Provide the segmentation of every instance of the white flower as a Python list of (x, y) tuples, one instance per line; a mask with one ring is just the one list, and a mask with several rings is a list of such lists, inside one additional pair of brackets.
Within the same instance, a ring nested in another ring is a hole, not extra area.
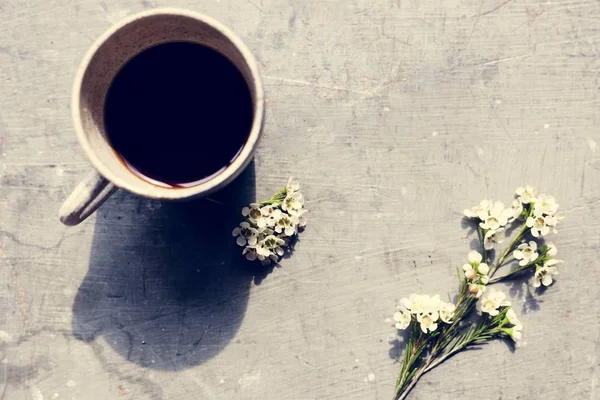
[(516, 314), (512, 308), (511, 308), (506, 312), (506, 316), (503, 326), (507, 321), (509, 325), (513, 325), (509, 328), (503, 328), (502, 331), (503, 331), (512, 338), (515, 343), (520, 341), (522, 337), (522, 332), (523, 327), (522, 323), (518, 319)]
[(552, 257), (556, 256), (557, 252), (557, 250), (556, 246), (552, 243), (547, 243), (547, 250), (546, 254)]
[(394, 320), (397, 321), (396, 327), (399, 329), (405, 329), (410, 322), (410, 315), (415, 315), (417, 321), (420, 325), (421, 330), (425, 333), (432, 332), (436, 330), (438, 326), (438, 321), (440, 320), (446, 323), (451, 323), (456, 307), (454, 304), (445, 302), (440, 300), (439, 295), (432, 296), (426, 295), (412, 294), (407, 298), (401, 299), (401, 305), (397, 307), (398, 312), (394, 316)]
[(524, 204), (528, 204), (536, 199), (537, 191), (532, 187), (528, 185), (529, 186), (523, 187), (518, 187), (515, 191), (519, 201)]
[(437, 295), (432, 298), (432, 296), (415, 294), (413, 293), (408, 297), (401, 300), (402, 305), (411, 313), (417, 315), (421, 314), (428, 313), (433, 310), (437, 311), (439, 307), (439, 296)]
[(282, 202), (281, 206), (283, 210), (291, 214), (295, 214), (299, 212), (303, 208), (304, 202), (302, 194), (298, 192), (288, 192), (285, 198)]
[(554, 266), (564, 262), (560, 260), (552, 259), (545, 262), (543, 266), (536, 270), (533, 278), (531, 283), (533, 287), (537, 288), (542, 285), (547, 286), (551, 285), (553, 281), (553, 275), (558, 275), (559, 273), (558, 268)]
[(538, 216), (536, 217), (528, 217), (526, 223), (527, 227), (531, 228), (531, 234), (536, 237), (544, 236), (551, 232), (556, 233), (556, 229), (554, 227), (556, 223), (556, 217), (548, 216)]
[(420, 327), (423, 332), (426, 333), (435, 331), (437, 329), (438, 325), (430, 314), (426, 314), (421, 317), (420, 323)]
[(411, 315), (406, 309), (402, 308), (398, 308), (398, 311), (394, 313), (393, 318), (396, 323), (395, 322), (395, 327), (398, 329), (403, 330), (407, 328), (410, 324), (411, 320)]
[(556, 227), (558, 224), (559, 218), (555, 215), (548, 215), (544, 217), (544, 220), (546, 224), (549, 228), (551, 233), (557, 234), (557, 230)]
[(453, 318), (456, 307), (453, 303), (441, 302), (439, 310), (439, 316), (442, 321), (446, 323), (451, 323), (452, 318)]
[(254, 246), (257, 256), (258, 259), (262, 261), (266, 258), (268, 258), (273, 254), (270, 249), (266, 248), (268, 247), (263, 246), (263, 241), (261, 241), (255, 246)]
[(537, 259), (539, 255), (537, 251), (537, 243), (534, 241), (530, 241), (529, 244), (525, 243), (520, 244), (517, 248), (513, 253), (514, 259), (520, 260), (519, 263), (520, 266), (524, 266), (531, 263)]
[(258, 237), (258, 229), (252, 228), (248, 222), (242, 222), (239, 227), (235, 228), (232, 233), (234, 237), (237, 237), (236, 242), (239, 246), (244, 246), (247, 244), (253, 246), (257, 243)]
[(507, 211), (509, 216), (509, 222), (511, 222), (517, 219), (521, 216), (523, 209), (523, 204), (520, 200), (516, 199), (512, 201), (512, 207)]
[(289, 193), (297, 192), (300, 190), (301, 186), (298, 180), (292, 177), (290, 177), (286, 186), (286, 192)]
[(511, 337), (512, 340), (516, 343), (518, 343), (522, 338), (522, 334), (521, 330), (523, 329), (522, 325), (515, 325), (514, 327), (508, 328), (503, 329), (504, 332)]
[(257, 248), (254, 246), (249, 246), (245, 247), (242, 253), (246, 258), (247, 260), (252, 261), (256, 260), (258, 257)]
[(476, 251), (471, 251), (468, 255), (468, 259), (469, 263), (473, 266), (477, 266), (482, 260), (482, 255)]
[(552, 216), (557, 212), (559, 206), (556, 202), (553, 196), (550, 196), (542, 194), (534, 201), (534, 211), (533, 209), (534, 216), (538, 217), (543, 215), (547, 215)]
[(285, 213), (281, 213), (275, 223), (275, 232), (279, 233), (283, 233), (287, 236), (291, 236), (297, 233), (298, 219), (295, 215), (289, 215)]
[(506, 294), (500, 291), (495, 290), (493, 287), (483, 295), (480, 300), (477, 304), (477, 309), (483, 313), (487, 313), (492, 316), (495, 316), (499, 314), (498, 308), (506, 306), (510, 306), (510, 302), (506, 300)]
[(469, 292), (476, 298), (480, 298), (486, 290), (486, 286), (482, 284), (478, 284), (472, 283), (469, 287)]
[[(273, 254), (280, 256), (284, 255), (284, 250), (280, 247), (285, 244), (285, 241), (273, 235), (269, 235), (259, 242), (259, 248), (264, 249), (261, 253), (259, 250), (259, 254), (265, 255), (267, 257)], [(265, 253), (264, 250), (268, 250), (268, 254)]]
[(242, 215), (247, 218), (257, 226), (260, 228), (267, 226), (267, 222), (263, 215), (259, 203), (252, 203), (247, 207), (242, 208)]
[(277, 221), (281, 216), (283, 212), (279, 209), (271, 205), (267, 205), (261, 208), (261, 213), (266, 222), (266, 226), (270, 228), (274, 227)]
[(467, 280), (473, 280), (476, 276), (477, 278), (477, 273), (473, 268), (471, 264), (464, 264), (462, 268), (463, 268), (464, 273)]
[(512, 307), (507, 311), (506, 316), (506, 318), (509, 323), (515, 326), (522, 326), (521, 322), (519, 321), (517, 316), (515, 312)]
[(268, 219), (271, 218), (273, 214), (276, 209), (273, 205), (269, 204), (266, 205), (260, 208), (261, 214), (263, 217)]
[(484, 249), (489, 250), (493, 249), (495, 243), (501, 243), (503, 242), (503, 238), (499, 236), (499, 233), (502, 233), (504, 230), (504, 228), (499, 228), (495, 230), (491, 229), (487, 231), (484, 237)]
[(416, 315), (416, 318), (425, 334), (428, 330), (433, 332), (437, 327), (436, 323), (439, 318), (439, 313), (441, 302), (438, 294), (434, 296), (411, 294), (409, 298), (405, 298), (401, 300), (402, 305), (412, 314)]
[(297, 218), (298, 222), (298, 227), (305, 227), (307, 223), (307, 219), (306, 214), (308, 211), (304, 209), (300, 210), (295, 216)]
[(469, 218), (480, 218), (480, 215), (487, 216), (492, 203), (488, 200), (482, 200), (478, 206), (475, 206), (470, 209), (465, 209), (464, 211), (464, 215)]
[(507, 224), (508, 220), (508, 216), (505, 210), (504, 204), (499, 201), (494, 203), (493, 207), (488, 211), (488, 215), (480, 215), (480, 219), (482, 220), (479, 225), (482, 229), (487, 230), (496, 230), (501, 227)]

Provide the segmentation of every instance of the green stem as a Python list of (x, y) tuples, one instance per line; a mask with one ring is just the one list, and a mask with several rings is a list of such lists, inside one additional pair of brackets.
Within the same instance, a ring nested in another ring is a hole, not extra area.
[(404, 362), (401, 368), (397, 382), (394, 396), (394, 400), (403, 399), (416, 383), (423, 373), (423, 369), (431, 360), (431, 356), (428, 356), (426, 360), (420, 365), (414, 368), (418, 361), (421, 360), (421, 356), (431, 340), (437, 338), (437, 335), (431, 336), (425, 336), (420, 329), (418, 324), (414, 320), (411, 335), (409, 341), (412, 341), (415, 336), (417, 336), (414, 345), (408, 344), (405, 351), (410, 350), (410, 355), (404, 357)]
[(488, 275), (491, 279), (500, 266), (502, 266), (505, 260), (510, 253), (511, 255), (515, 245), (523, 238), (528, 228), (524, 222), (523, 226), (517, 235), (505, 249), (501, 254), (498, 259), (495, 265), (493, 266)]
[(260, 207), (261, 206), (270, 205), (277, 205), (277, 206), (281, 205), (281, 203), (285, 198), (287, 194), (287, 189), (284, 187), (277, 192), (268, 200), (263, 201), (259, 202)]
[(403, 400), (407, 397), (410, 392), (414, 387), (421, 377), (427, 370), (427, 368), (431, 362), (431, 360), (429, 357), (425, 362), (420, 369), (411, 380), (409, 384), (405, 387), (404, 387), (402, 391), (396, 393), (395, 400)]
[(500, 277), (495, 278), (490, 280), (489, 284), (492, 284), (497, 283), (503, 280), (508, 278), (513, 275), (523, 272), (536, 264), (532, 263), (525, 266), (520, 267)]
[(481, 245), (483, 263), (487, 263), (487, 251), (485, 248), (485, 233), (483, 229), (478, 225), (478, 234)]
[(276, 204), (277, 206), (279, 202), (275, 200), (271, 199), (263, 201), (262, 200), (259, 204), (262, 208), (262, 206)]
[(472, 309), (476, 301), (476, 299), (471, 296), (469, 296), (465, 305), (461, 305), (461, 297), (457, 303), (457, 308), (452, 322), (449, 327), (444, 330), (444, 335), (440, 335), (440, 340), (436, 342), (431, 352), (431, 356), (434, 358), (444, 350), (457, 336), (460, 330), (460, 323), (465, 315), (467, 315)]

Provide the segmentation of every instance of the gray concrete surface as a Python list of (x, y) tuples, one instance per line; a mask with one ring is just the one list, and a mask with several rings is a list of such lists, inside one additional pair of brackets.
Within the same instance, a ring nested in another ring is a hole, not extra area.
[[(491, 343), (481, 351), (461, 354), (426, 376), (413, 393), (411, 399), (599, 399), (600, 326), (599, 259), (600, 184), (599, 129), (600, 5), (599, 1), (413, 0), (247, 0), (165, 1), (153, 0), (6, 0), (0, 2), (0, 256), (0, 398), (13, 400), (190, 399), (391, 399), (397, 367), (392, 360), (395, 332), (384, 320), (392, 314), (396, 301), (414, 291), (453, 295), (455, 288), (454, 266), (463, 263), (471, 242), (461, 224), (461, 210), (485, 197), (509, 200), (515, 186), (528, 182), (557, 197), (566, 216), (555, 241), (565, 262), (559, 282), (533, 301), (519, 284), (508, 288), (523, 317), (526, 346), (513, 352), (502, 342)], [(241, 34), (260, 62), (268, 96), (266, 134), (253, 165), (235, 185), (209, 200), (183, 205), (165, 204), (118, 193), (90, 220), (74, 229), (61, 226), (56, 215), (62, 200), (90, 168), (75, 138), (68, 107), (75, 68), (94, 39), (121, 17), (155, 6), (179, 6), (210, 14)], [(264, 198), (280, 187), (292, 173), (303, 181), (311, 219), (293, 257), (269, 275), (241, 264), (230, 234), (239, 205), (255, 197)]]

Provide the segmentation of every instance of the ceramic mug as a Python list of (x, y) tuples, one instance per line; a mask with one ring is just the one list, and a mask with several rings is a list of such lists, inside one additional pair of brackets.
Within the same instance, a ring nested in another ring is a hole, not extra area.
[[(167, 8), (150, 10), (130, 17), (118, 23), (102, 35), (93, 45), (81, 63), (75, 79), (72, 97), (72, 115), (78, 140), (95, 168), (75, 189), (62, 206), (59, 213), (61, 222), (67, 225), (75, 225), (81, 222), (96, 210), (110, 195), (120, 188), (147, 198), (166, 200), (177, 200), (203, 196), (218, 190), (236, 178), (251, 161), (261, 135), (264, 119), (264, 92), (255, 59), (241, 40), (229, 29), (213, 19), (191, 11)], [(173, 188), (156, 185), (135, 175), (121, 160), (107, 138), (104, 123), (104, 107), (106, 94), (114, 77), (124, 64), (144, 50), (159, 44), (174, 41), (184, 41), (202, 44), (218, 51), (229, 59), (242, 74), (250, 90), (253, 104), (253, 118), (250, 133), (239, 154), (232, 163), (217, 175), (194, 186)]]

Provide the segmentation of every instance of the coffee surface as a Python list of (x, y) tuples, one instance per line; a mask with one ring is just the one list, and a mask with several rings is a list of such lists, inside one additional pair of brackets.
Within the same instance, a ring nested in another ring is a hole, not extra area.
[(107, 136), (112, 145), (132, 171), (146, 179), (174, 187), (193, 184), (213, 175), (227, 167), (235, 158), (247, 140), (252, 125), (253, 109), (250, 91), (240, 71), (222, 54), (203, 45), (186, 42), (171, 42), (147, 49), (129, 60), (115, 77), (107, 93), (104, 113)]

